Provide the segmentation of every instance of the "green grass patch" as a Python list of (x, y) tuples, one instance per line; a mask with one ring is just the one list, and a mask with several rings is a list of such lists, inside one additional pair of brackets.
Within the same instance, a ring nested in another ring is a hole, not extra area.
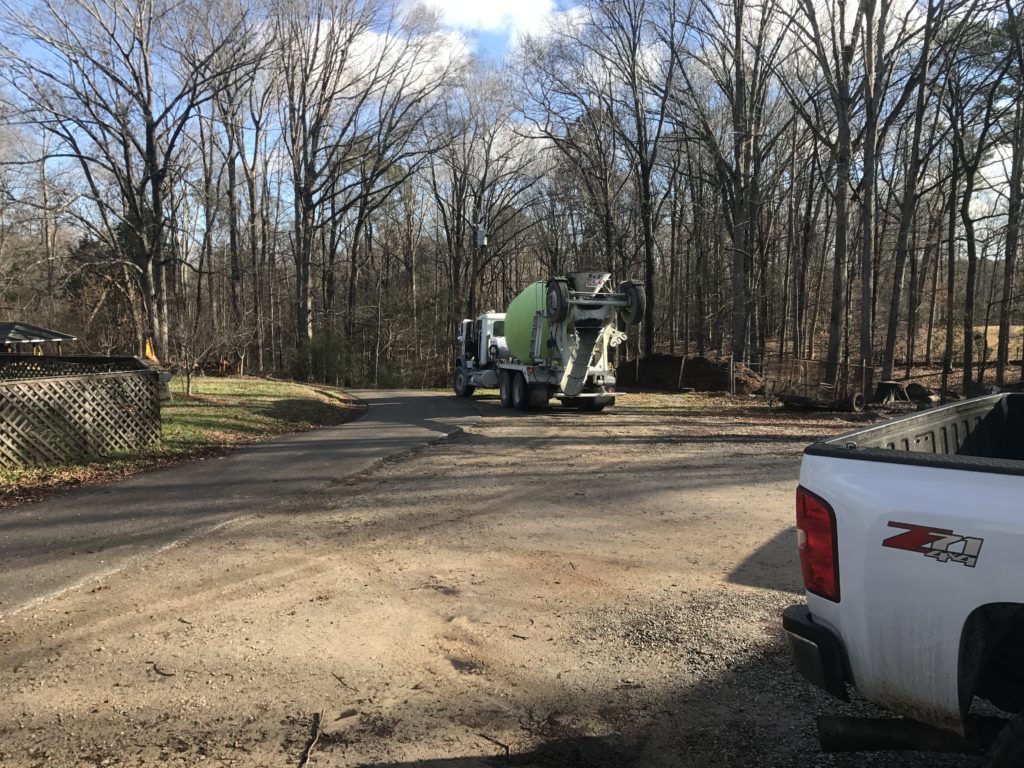
[(205, 378), (193, 380), (193, 396), (188, 398), (174, 386), (174, 401), (162, 408), (163, 440), (158, 450), (167, 453), (179, 453), (210, 446), (227, 446), (259, 440), (280, 434), (345, 423), (357, 413), (357, 407), (339, 390), (280, 381), (248, 378)]
[(115, 481), (148, 469), (172, 465), (187, 459), (219, 454), (237, 446), (260, 441), (277, 435), (346, 423), (362, 413), (362, 408), (338, 389), (287, 382), (252, 378), (204, 378), (193, 379), (193, 395), (187, 398), (183, 391), (183, 381), (172, 381), (174, 400), (161, 409), (163, 441), (138, 454), (119, 455), (67, 465), (0, 470), (0, 507), (37, 499), (51, 491), (80, 485)]

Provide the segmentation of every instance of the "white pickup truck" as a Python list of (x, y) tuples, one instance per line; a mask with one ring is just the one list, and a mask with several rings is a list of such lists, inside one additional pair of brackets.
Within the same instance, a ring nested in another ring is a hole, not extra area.
[(851, 685), (861, 696), (903, 717), (896, 719), (820, 718), (819, 734), (824, 750), (903, 749), (989, 753), (993, 766), (1024, 766), (1024, 394), (1002, 394), (964, 401), (900, 418), (809, 446), (804, 452), (797, 495), (797, 537), (807, 602), (784, 611), (783, 625), (796, 667), (806, 678), (844, 700)]

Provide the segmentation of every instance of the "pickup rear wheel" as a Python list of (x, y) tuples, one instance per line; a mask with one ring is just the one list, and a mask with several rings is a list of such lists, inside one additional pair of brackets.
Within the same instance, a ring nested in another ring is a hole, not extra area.
[(499, 396), (501, 407), (508, 408), (512, 406), (512, 382), (511, 377), (507, 371), (503, 370), (499, 372)]
[(1024, 714), (1018, 714), (1001, 730), (992, 745), (989, 752), (990, 759), (989, 768), (1019, 768), (1024, 762)]
[(512, 392), (512, 405), (516, 410), (523, 411), (529, 410), (530, 406), (530, 400), (528, 387), (525, 378), (522, 374), (517, 372), (514, 375), (511, 388)]

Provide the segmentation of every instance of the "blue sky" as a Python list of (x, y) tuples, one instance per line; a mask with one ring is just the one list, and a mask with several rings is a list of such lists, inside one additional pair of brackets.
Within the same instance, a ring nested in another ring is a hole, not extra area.
[(477, 52), (497, 56), (502, 55), (521, 34), (542, 31), (550, 15), (556, 11), (556, 0), (421, 0), (424, 4), (437, 10), (447, 28), (460, 32)]

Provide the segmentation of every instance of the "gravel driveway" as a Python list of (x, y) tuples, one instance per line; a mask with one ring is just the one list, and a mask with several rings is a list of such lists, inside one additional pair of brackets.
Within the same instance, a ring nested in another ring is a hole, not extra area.
[(979, 765), (961, 757), (829, 756), (817, 751), (814, 715), (872, 712), (868, 705), (835, 703), (795, 675), (783, 645), (778, 613), (801, 596), (792, 525), (792, 501), (802, 447), (815, 438), (854, 427), (838, 417), (770, 412), (755, 402), (717, 398), (644, 396), (594, 416), (559, 410), (527, 415), (505, 413), (484, 400), (480, 426), (191, 541), (0, 622), (0, 686), (8, 699), (0, 712), (0, 766), (141, 765), (475, 767), (484, 766), (740, 766)]

